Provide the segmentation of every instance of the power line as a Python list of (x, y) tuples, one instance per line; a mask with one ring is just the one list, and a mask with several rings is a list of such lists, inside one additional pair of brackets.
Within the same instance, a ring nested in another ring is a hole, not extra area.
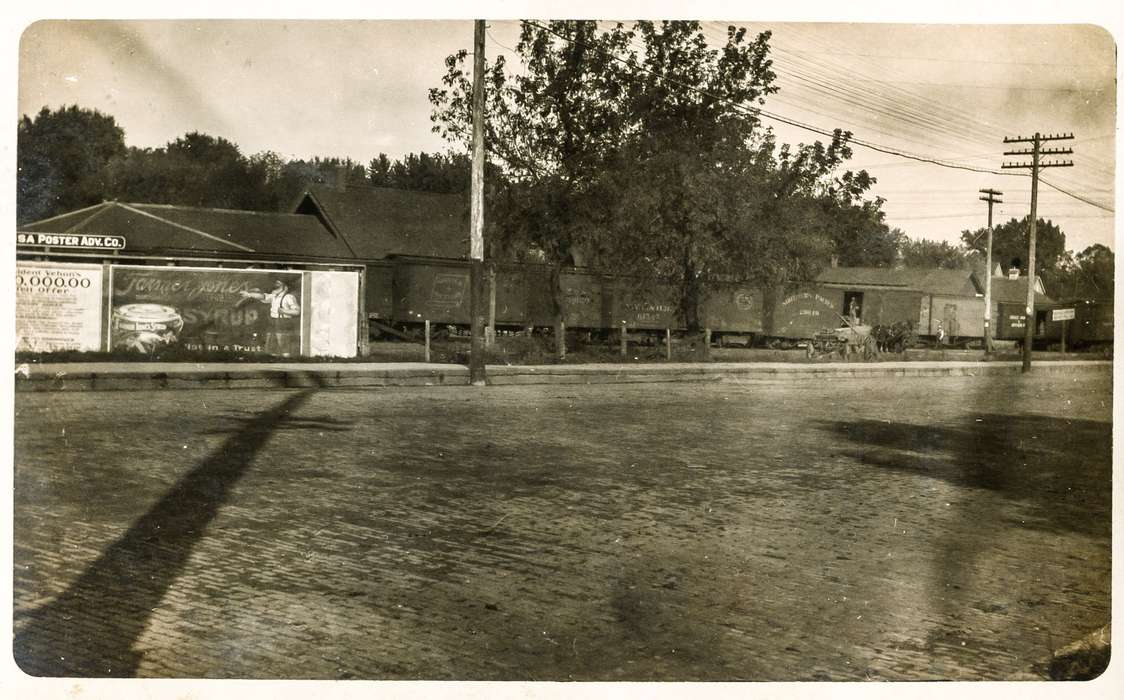
[[(758, 107), (750, 107), (732, 102), (726, 98), (710, 93), (667, 76), (658, 74), (651, 70), (630, 63), (612, 53), (565, 35), (533, 20), (521, 20), (521, 22), (529, 24), (571, 43), (583, 45), (587, 48), (600, 51), (612, 60), (671, 83), (708, 98), (727, 104), (736, 110), (757, 117), (763, 117), (826, 137), (835, 138), (834, 132), (789, 118)], [(947, 168), (994, 175), (1008, 176), (1029, 177), (1027, 173), (1006, 173), (1001, 171), (951, 162), (898, 150), (853, 137), (848, 142), (877, 152)], [(1042, 179), (1043, 183), (1069, 196), (1107, 211), (1115, 211), (1109, 207), (1076, 195)]]
[(960, 59), (896, 55), (849, 52), (825, 51), (793, 50), (794, 52), (821, 55), (848, 56), (877, 58), (883, 60), (898, 60), (944, 62), (980, 64), (1042, 66), (1065, 68), (1073, 67), (1102, 68), (1113, 69), (1113, 64), (1095, 64), (1007, 61), (975, 59)]
[(1094, 201), (1068, 191), (1040, 177), (1038, 181), (1064, 194), (1093, 206), (1109, 212), (1114, 212), (1113, 208)]
[[(950, 104), (943, 100), (935, 100), (920, 92), (886, 84), (887, 93), (909, 104), (916, 102), (928, 114), (944, 116), (944, 120), (962, 129), (964, 125), (969, 125), (979, 130), (990, 131), (997, 141), (1002, 133), (1000, 126), (981, 119), (974, 113)], [(852, 65), (845, 70), (836, 62), (817, 62), (823, 69), (836, 76), (845, 84), (857, 77), (876, 78), (871, 73), (860, 71)], [(798, 37), (803, 37), (810, 42), (824, 43), (823, 36), (813, 35), (807, 28), (797, 28), (792, 34)], [(874, 68), (881, 69), (881, 63)], [(782, 46), (779, 50), (786, 51)], [(868, 66), (873, 63), (868, 61)], [(827, 41), (831, 41), (830, 36)]]

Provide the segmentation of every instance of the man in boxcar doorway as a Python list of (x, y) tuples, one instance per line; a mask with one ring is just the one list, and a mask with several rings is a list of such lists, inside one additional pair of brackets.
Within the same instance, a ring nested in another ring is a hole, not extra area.
[(270, 306), (269, 319), (269, 326), (266, 337), (265, 352), (272, 354), (278, 354), (285, 357), (299, 354), (300, 310), (300, 303), (282, 279), (275, 279), (271, 292), (249, 291), (239, 292), (243, 297), (255, 299)]
[(855, 298), (851, 298), (848, 310), (848, 314), (851, 327), (855, 327), (861, 324), (861, 311), (856, 299)]

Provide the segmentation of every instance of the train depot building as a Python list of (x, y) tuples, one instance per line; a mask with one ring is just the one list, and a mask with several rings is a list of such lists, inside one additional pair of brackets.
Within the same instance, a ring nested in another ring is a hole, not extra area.
[[(364, 355), (369, 338), (430, 324), (465, 327), (469, 322), (468, 205), (463, 196), (367, 187), (344, 188), (315, 185), (304, 191), (289, 214), (109, 202), (21, 226), (17, 232), (17, 350), (36, 352), (64, 350), (108, 351), (125, 348), (147, 353), (174, 345), (198, 352), (266, 353), (310, 357), (352, 357)], [(781, 290), (761, 290), (740, 284), (720, 289), (705, 302), (701, 318), (717, 342), (732, 338), (745, 342), (780, 341), (794, 344), (855, 317), (868, 326), (908, 323), (918, 336), (982, 348), (985, 280), (975, 271), (829, 267), (812, 282)], [(566, 327), (575, 331), (661, 334), (680, 329), (674, 300), (666, 289), (640, 285), (626, 276), (605, 276), (580, 268), (567, 268), (559, 275)], [(524, 329), (553, 325), (551, 271), (546, 265), (498, 263), (491, 281), (489, 306), (496, 328)], [(1026, 278), (1010, 278), (997, 268), (991, 276), (994, 338), (1021, 342), (1025, 327)], [(1061, 336), (1049, 313), (1056, 305), (1036, 278), (1036, 337), (1044, 341)], [(1111, 333), (1111, 307), (1082, 305), (1084, 325)]]

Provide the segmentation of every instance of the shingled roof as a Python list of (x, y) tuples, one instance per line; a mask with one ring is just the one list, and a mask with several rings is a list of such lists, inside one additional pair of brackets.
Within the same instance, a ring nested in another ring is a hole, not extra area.
[(824, 269), (817, 277), (815, 281), (825, 284), (860, 287), (883, 287), (921, 291), (926, 293), (953, 296), (974, 296), (982, 293), (982, 286), (972, 270), (858, 267), (838, 267)]
[(126, 237), (128, 252), (236, 255), (253, 254), (290, 258), (351, 258), (350, 250), (326, 229), (317, 217), (299, 214), (258, 212), (165, 205), (107, 202), (95, 206), (21, 226), (20, 232), (122, 235)]
[(469, 212), (467, 198), (457, 194), (443, 194), (372, 187), (357, 187), (341, 188), (313, 184), (302, 194), (294, 208), (295, 213), (316, 216), (358, 259), (379, 259), (394, 255), (452, 258), (466, 258), (469, 247)]
[[(1027, 277), (1023, 276), (1016, 279), (995, 276), (991, 281), (991, 292), (993, 301), (1005, 303), (1025, 303), (1027, 294)], [(1044, 293), (1037, 291), (1035, 297), (1036, 304), (1051, 304), (1056, 302)], [(1044, 290), (1040, 283), (1035, 289)]]

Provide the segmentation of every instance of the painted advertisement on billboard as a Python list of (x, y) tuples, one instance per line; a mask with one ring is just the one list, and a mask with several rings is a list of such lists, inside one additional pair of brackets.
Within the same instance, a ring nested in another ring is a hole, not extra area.
[(46, 263), (18, 261), (16, 267), (16, 352), (50, 352), (71, 350), (96, 351), (101, 349), (102, 331), (102, 316), (103, 270), (101, 265)]
[(111, 349), (126, 349), (149, 354), (172, 346), (199, 352), (263, 353), (296, 356), (302, 353), (302, 273), (289, 271), (137, 266), (112, 266), (110, 304), (108, 315), (108, 344)]

